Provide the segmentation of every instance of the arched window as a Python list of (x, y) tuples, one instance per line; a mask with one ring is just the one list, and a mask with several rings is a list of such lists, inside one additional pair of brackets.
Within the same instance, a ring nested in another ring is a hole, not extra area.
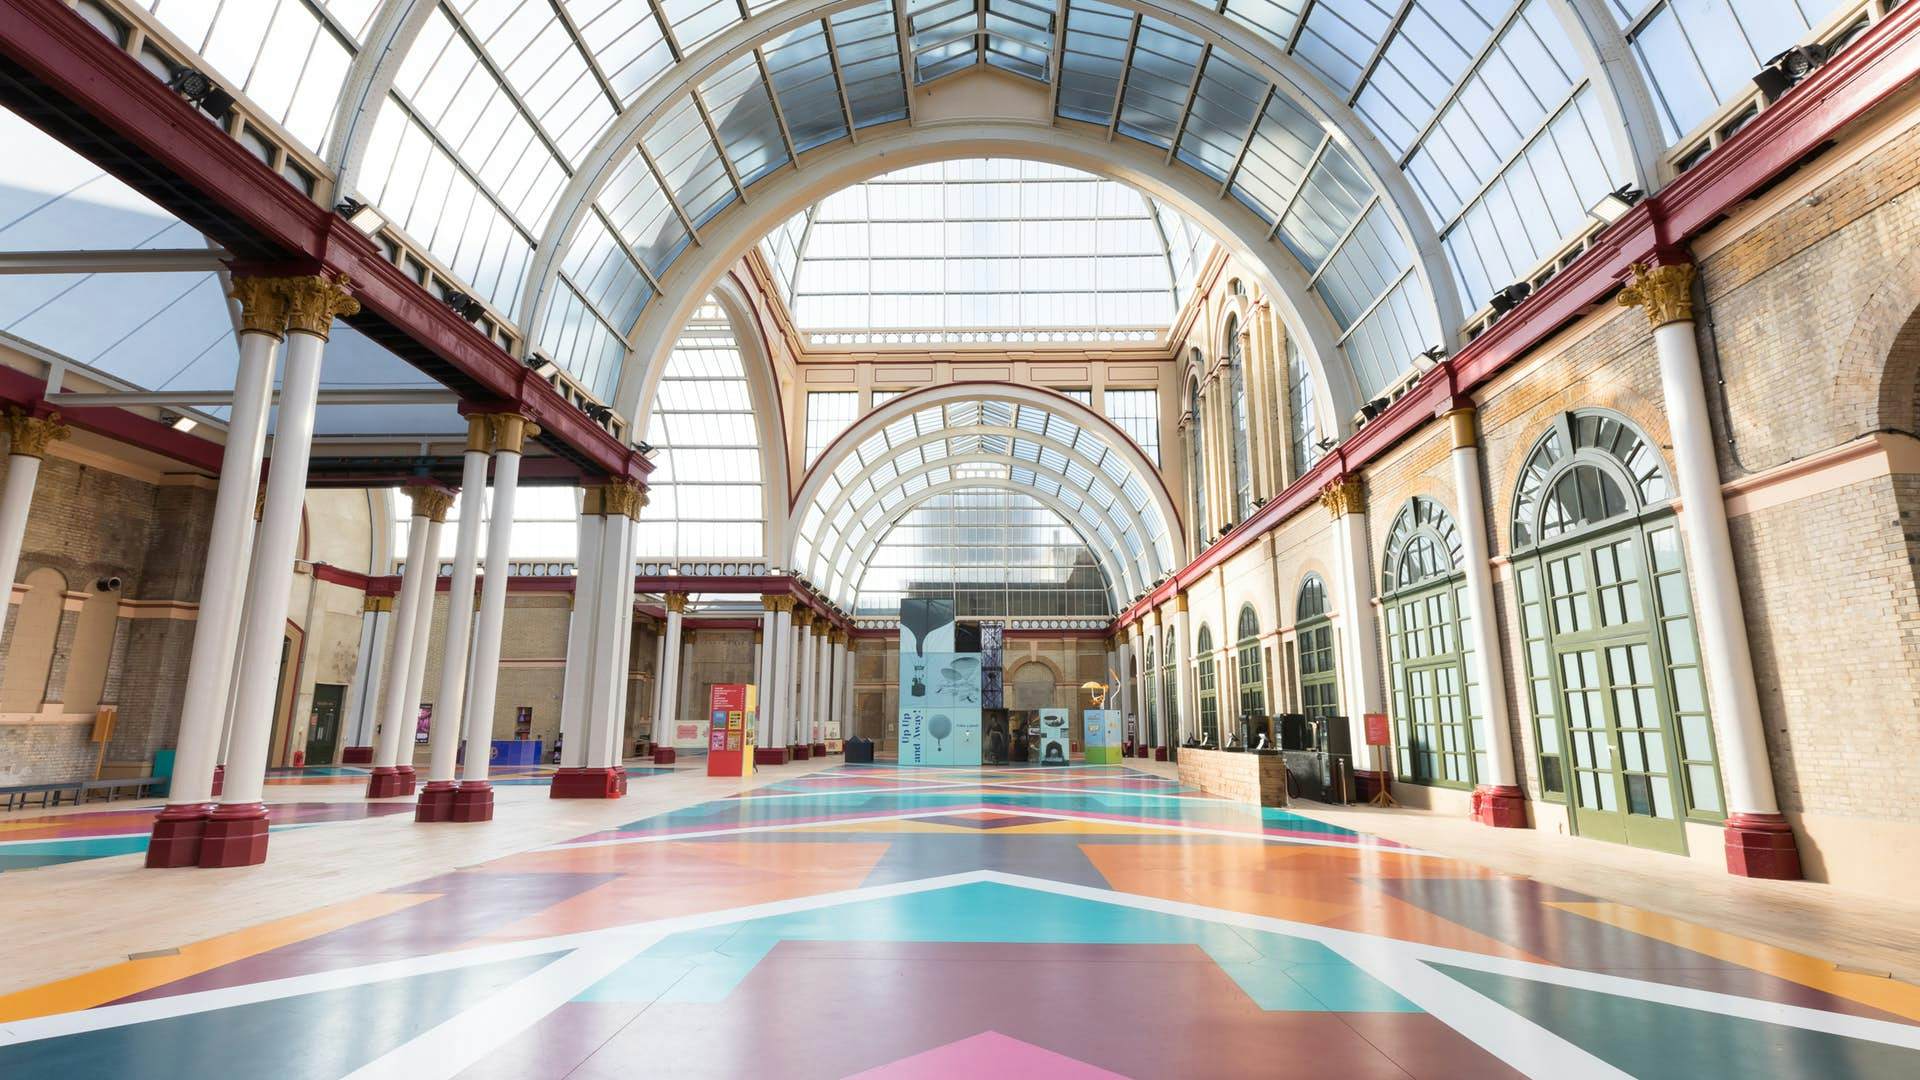
[(1312, 373), (1292, 335), (1288, 333), (1285, 344), (1287, 364), (1287, 397), (1292, 449), (1293, 479), (1305, 473), (1321, 455), (1314, 400), (1315, 390)]
[(1201, 738), (1203, 744), (1215, 747), (1220, 745), (1219, 715), (1216, 661), (1212, 654), (1213, 644), (1210, 628), (1203, 624), (1197, 633), (1195, 648), (1197, 658), (1198, 686)]
[(1229, 315), (1227, 326), (1227, 354), (1234, 430), (1231, 434), (1232, 472), (1235, 488), (1235, 523), (1245, 521), (1253, 512), (1253, 492), (1249, 427), (1248, 402), (1244, 362), (1245, 358), (1237, 317)]
[(1162, 713), (1169, 733), (1167, 744), (1177, 743), (1184, 733), (1181, 729), (1181, 715), (1179, 699), (1179, 686), (1176, 668), (1179, 650), (1176, 636), (1171, 628), (1163, 632), (1160, 676)]
[[(1195, 552), (1199, 551), (1209, 538), (1205, 459), (1205, 426), (1201, 405), (1198, 378), (1190, 378), (1188, 393), (1188, 478), (1190, 513)], [(1192, 351), (1193, 364), (1197, 367), (1203, 363), (1201, 352), (1197, 348)]]
[(68, 583), (61, 571), (41, 566), (25, 576), (26, 594), (16, 610), (5, 658), (4, 678), (0, 678), (0, 711), (15, 713), (37, 713), (45, 703)]
[(1620, 416), (1597, 410), (1581, 410), (1559, 415), (1523, 462), (1513, 499), (1511, 552), (1525, 645), (1529, 700), (1537, 729), (1542, 796), (1563, 801), (1571, 789), (1574, 828), (1583, 835), (1674, 851), (1685, 851), (1684, 817), (1721, 820), (1723, 807), (1679, 532), (1671, 504), (1673, 490), (1664, 464), (1645, 437)]
[(1238, 617), (1237, 666), (1238, 672), (1239, 710), (1241, 718), (1265, 718), (1266, 712), (1265, 672), (1262, 660), (1258, 617), (1253, 607), (1249, 604), (1243, 605)]
[(1471, 650), (1470, 615), (1461, 568), (1461, 539), (1454, 521), (1435, 500), (1417, 495), (1402, 507), (1389, 528), (1384, 557), (1381, 592), (1387, 626), (1392, 708), (1400, 778), (1404, 782), (1471, 788), (1480, 774), (1481, 741), (1476, 730), (1480, 719), (1478, 663)]
[(1145, 745), (1159, 745), (1158, 728), (1160, 715), (1156, 692), (1155, 641), (1149, 633), (1144, 640), (1144, 651), (1141, 669), (1142, 700), (1140, 711), (1142, 718), (1141, 739)]
[(1310, 718), (1331, 718), (1339, 714), (1337, 677), (1325, 583), (1319, 574), (1309, 573), (1301, 584), (1296, 603), (1296, 631), (1302, 712)]

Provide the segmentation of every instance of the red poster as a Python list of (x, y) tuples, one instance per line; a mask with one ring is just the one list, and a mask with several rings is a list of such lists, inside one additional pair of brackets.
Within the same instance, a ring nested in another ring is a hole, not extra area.
[(1385, 746), (1390, 745), (1390, 738), (1387, 717), (1384, 713), (1369, 713), (1364, 715), (1365, 739), (1366, 744), (1372, 746)]

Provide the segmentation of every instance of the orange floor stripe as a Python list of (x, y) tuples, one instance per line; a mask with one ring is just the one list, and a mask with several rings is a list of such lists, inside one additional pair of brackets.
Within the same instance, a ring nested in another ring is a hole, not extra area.
[(161, 986), (239, 960), (438, 898), (438, 893), (376, 893), (182, 947), (177, 955), (128, 961), (85, 974), (0, 996), (0, 1023), (89, 1008)]
[(1843, 971), (1831, 962), (1621, 904), (1606, 902), (1556, 902), (1546, 905), (1822, 991), (1914, 1020), (1920, 1020), (1920, 987), (1896, 979)]

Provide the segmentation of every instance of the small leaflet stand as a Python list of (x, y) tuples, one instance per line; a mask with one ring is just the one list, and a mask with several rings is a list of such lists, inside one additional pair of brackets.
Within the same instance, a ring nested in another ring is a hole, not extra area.
[(1393, 758), (1390, 752), (1390, 735), (1386, 715), (1382, 713), (1368, 713), (1363, 716), (1366, 745), (1378, 748), (1377, 756), (1384, 760), (1385, 768), (1381, 770), (1382, 782), (1369, 801), (1369, 806), (1392, 808), (1400, 806), (1389, 791), (1393, 780)]

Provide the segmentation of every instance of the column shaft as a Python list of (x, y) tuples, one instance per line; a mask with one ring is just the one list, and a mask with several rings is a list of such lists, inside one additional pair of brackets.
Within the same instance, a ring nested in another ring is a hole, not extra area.
[(586, 759), (588, 699), (591, 695), (593, 621), (601, 593), (595, 584), (599, 578), (604, 527), (600, 515), (589, 512), (591, 505), (578, 516), (578, 552), (572, 610), (570, 614), (562, 697), (560, 766), (563, 770), (580, 768)]
[[(220, 804), (210, 815), (201, 848), (201, 866), (251, 865), (265, 861), (268, 837), (263, 787), (275, 711), (288, 604), (301, 528), (321, 363), (326, 340), (322, 332), (296, 328), (289, 335), (274, 443), (273, 462), (261, 521), (257, 532), (258, 568), (251, 586), (253, 615), (240, 656), (240, 677), (232, 738)], [(228, 568), (215, 566), (210, 571), (224, 574)]]
[[(0, 488), (0, 582), (10, 591), (15, 581), (33, 494), (41, 461), (38, 456), (10, 452), (4, 488)], [(4, 610), (0, 610), (0, 634), (4, 635), (6, 623)], [(0, 635), (0, 648), (4, 649), (5, 637)]]
[(485, 555), (485, 569), (472, 653), (472, 681), (467, 703), (466, 732), (468, 749), (463, 762), (451, 814), (453, 821), (491, 820), (495, 800), (489, 778), (504, 607), (511, 569), (510, 555), (523, 436), (529, 426), (517, 415), (493, 415), (490, 441), (493, 451), (493, 480)]
[(434, 584), (430, 574), (438, 561), (428, 547), (431, 523), (423, 505), (418, 505), (409, 523), (407, 561), (395, 607), (395, 617), (390, 640), (390, 652), (386, 666), (387, 680), (375, 748), (374, 765), (366, 795), (370, 798), (393, 797), (411, 793), (399, 779), (397, 768), (401, 742), (411, 731), (408, 688), (416, 644), (420, 639), (417, 629), (422, 609), (421, 598)]
[(167, 805), (156, 821), (146, 860), (152, 866), (196, 866), (227, 714), (247, 580), (233, 569), (250, 564), (255, 506), (279, 334), (248, 330), (239, 335), (239, 363), (209, 537)]
[(1449, 413), (1454, 445), (1450, 455), (1455, 489), (1468, 608), (1473, 638), (1472, 665), (1479, 670), (1468, 673), (1479, 688), (1483, 725), (1477, 737), (1487, 756), (1487, 771), (1474, 792), (1473, 816), (1481, 823), (1498, 827), (1526, 827), (1527, 817), (1524, 792), (1518, 787), (1506, 694), (1507, 683), (1494, 601), (1488, 533), (1473, 410), (1461, 409)]

